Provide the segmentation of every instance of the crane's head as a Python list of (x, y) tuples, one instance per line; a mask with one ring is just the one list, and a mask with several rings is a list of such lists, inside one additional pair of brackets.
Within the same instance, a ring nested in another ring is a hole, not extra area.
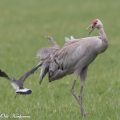
[(102, 22), (98, 19), (94, 19), (94, 21), (93, 19), (89, 27), (88, 26), (89, 31), (90, 29), (89, 34), (96, 28), (99, 29), (102, 27), (103, 27), (103, 26)]

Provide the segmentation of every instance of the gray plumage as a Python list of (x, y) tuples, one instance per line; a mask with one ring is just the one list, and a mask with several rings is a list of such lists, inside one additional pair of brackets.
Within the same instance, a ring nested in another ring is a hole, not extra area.
[[(49, 51), (44, 50), (38, 54), (41, 54), (41, 58), (42, 60), (42, 56), (46, 55), (46, 58), (41, 61), (43, 62), (41, 63), (46, 64), (46, 61), (48, 61), (47, 64), (47, 70), (44, 76), (44, 77), (41, 78), (42, 74), (45, 72), (43, 72), (40, 77), (40, 82), (42, 82), (42, 80), (48, 72), (48, 77), (50, 82), (56, 80), (70, 74), (76, 73), (75, 74), (80, 77), (81, 82), (80, 87), (80, 94), (78, 97), (75, 93), (74, 89), (75, 81), (72, 87), (72, 93), (75, 98), (78, 102), (80, 106), (81, 113), (84, 117), (86, 115), (85, 111), (83, 107), (83, 103), (82, 97), (84, 82), (86, 78), (87, 74), (88, 67), (91, 62), (96, 58), (98, 54), (102, 53), (107, 49), (108, 45), (106, 34), (105, 34), (102, 22), (98, 19), (94, 19), (89, 27), (90, 31), (90, 34), (96, 27), (99, 31), (99, 36), (87, 37), (85, 38), (68, 40), (62, 48), (57, 47), (53, 45), (52, 47), (46, 49)], [(43, 52), (44, 54), (44, 55), (42, 54)], [(58, 49), (55, 49), (56, 48)], [(42, 69), (41, 70), (42, 72)]]
[(38, 51), (37, 56), (40, 60), (39, 64), (40, 62), (42, 65), (41, 66), (40, 79), (40, 83), (41, 83), (43, 79), (50, 69), (50, 64), (52, 67), (52, 63), (54, 67), (54, 56), (56, 52), (60, 49), (60, 46), (55, 42), (53, 38), (49, 36), (48, 39), (51, 45), (51, 47), (47, 48), (43, 48)]

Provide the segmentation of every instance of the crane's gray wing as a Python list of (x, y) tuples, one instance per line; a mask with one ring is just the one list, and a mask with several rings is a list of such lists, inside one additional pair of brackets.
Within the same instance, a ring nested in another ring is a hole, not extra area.
[(42, 63), (38, 64), (38, 65), (27, 72), (22, 76), (20, 77), (18, 81), (24, 82), (26, 79), (28, 77), (32, 74), (39, 68), (41, 67)]
[(81, 44), (82, 43), (78, 40), (79, 41), (75, 41), (75, 42), (70, 44), (66, 46), (65, 46), (58, 51), (55, 56), (54, 59), (56, 59), (57, 62), (60, 66), (61, 67), (65, 69), (65, 68), (68, 69), (73, 68), (76, 64), (77, 63), (80, 61), (81, 61), (82, 58), (86, 55), (87, 51), (87, 47), (86, 46), (85, 48), (83, 43)]
[(59, 51), (60, 48), (58, 47), (51, 47), (49, 48), (45, 48), (39, 52), (40, 57), (40, 61), (43, 63), (41, 67), (40, 74), (40, 85), (43, 79), (46, 75), (48, 73), (50, 64), (54, 61), (54, 56), (57, 51)]
[(43, 48), (38, 51), (37, 56), (39, 58), (40, 62), (42, 62), (43, 63), (41, 67), (40, 74), (40, 85), (42, 81), (44, 77), (45, 77), (49, 70), (49, 66), (52, 61), (53, 63), (53, 59), (56, 52), (60, 50), (60, 47), (52, 37), (48, 36), (48, 39), (51, 45), (51, 46), (47, 48)]
[(0, 77), (3, 77), (11, 81), (12, 80), (4, 71), (0, 70)]

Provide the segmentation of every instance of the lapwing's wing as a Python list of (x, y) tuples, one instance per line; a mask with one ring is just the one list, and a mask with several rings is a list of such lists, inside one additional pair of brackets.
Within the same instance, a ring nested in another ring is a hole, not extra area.
[(0, 77), (3, 77), (11, 81), (12, 80), (5, 72), (0, 69)]
[(38, 65), (27, 72), (22, 76), (20, 77), (19, 81), (24, 82), (26, 79), (28, 77), (32, 74), (40, 67), (41, 67), (42, 63), (38, 64)]

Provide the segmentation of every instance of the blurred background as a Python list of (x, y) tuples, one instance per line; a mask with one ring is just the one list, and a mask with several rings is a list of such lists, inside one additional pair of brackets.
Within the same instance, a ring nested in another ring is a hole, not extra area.
[[(107, 51), (103, 54), (99, 56), (89, 68), (89, 70), (84, 91), (84, 101), (86, 109), (88, 113), (86, 120), (120, 120), (120, 74), (119, 70), (120, 66), (120, 31), (120, 1), (118, 0), (52, 0), (0, 0), (0, 68), (7, 72), (11, 76), (13, 76), (17, 78), (32, 67), (38, 63), (36, 56), (37, 51), (41, 48), (48, 46), (48, 42), (45, 36), (49, 35), (53, 37), (62, 47), (64, 43), (64, 37), (73, 35), (76, 38), (88, 37), (88, 32), (86, 29), (92, 20), (98, 18), (103, 22), (105, 31), (107, 35), (109, 42), (109, 47)], [(14, 92), (11, 88), (10, 83), (0, 77), (0, 113), (5, 113), (10, 115), (14, 113), (24, 115), (30, 115), (32, 120), (62, 120), (60, 119), (69, 120), (82, 120), (79, 112), (79, 108), (70, 91), (71, 86), (74, 79), (77, 79), (73, 76), (68, 76), (61, 80), (50, 83), (48, 83), (48, 78), (45, 79), (41, 86), (38, 83), (39, 72), (38, 72), (26, 80), (25, 86), (33, 90), (33, 94), (29, 96), (18, 96), (15, 100), (14, 96)], [(76, 89), (79, 93), (79, 79), (77, 82)], [(98, 35), (97, 29), (92, 35)]]

